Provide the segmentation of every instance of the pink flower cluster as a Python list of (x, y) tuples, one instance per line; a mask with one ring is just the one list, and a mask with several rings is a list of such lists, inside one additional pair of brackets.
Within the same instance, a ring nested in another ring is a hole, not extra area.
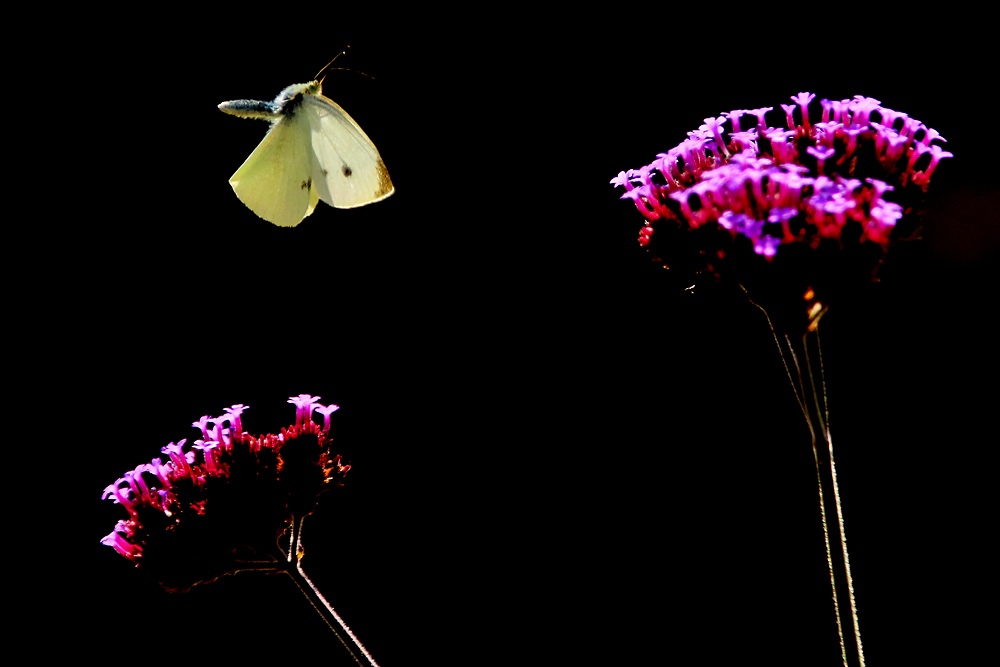
[[(794, 104), (781, 104), (786, 127), (769, 127), (765, 116), (774, 108), (739, 109), (708, 119), (686, 139), (643, 168), (620, 172), (610, 183), (627, 189), (621, 199), (630, 198), (646, 219), (638, 240), (645, 247), (651, 240), (655, 223), (666, 219), (691, 230), (715, 222), (735, 236), (742, 235), (752, 240), (754, 251), (770, 260), (782, 243), (806, 243), (814, 247), (823, 239), (839, 239), (847, 221), (860, 223), (862, 239), (886, 246), (905, 208), (884, 196), (898, 188), (918, 187), (925, 192), (940, 159), (953, 156), (934, 141), (947, 141), (934, 130), (905, 114), (882, 106), (879, 100), (858, 95), (849, 100), (821, 100), (822, 121), (810, 123), (809, 106), (816, 96), (804, 92), (790, 98)], [(745, 131), (740, 124), (748, 115), (752, 119)], [(723, 133), (726, 121), (732, 128)]]
[[(155, 569), (162, 583), (169, 578), (170, 561), (209, 559), (211, 576), (200, 573), (167, 588), (181, 590), (225, 572), (227, 560), (237, 546), (270, 546), (294, 513), (309, 513), (325, 484), (335, 486), (350, 467), (329, 452), (331, 415), (339, 406), (318, 404), (319, 398), (304, 394), (288, 399), (296, 408), (296, 422), (278, 433), (254, 436), (244, 431), (241, 416), (248, 406), (239, 404), (228, 407), (220, 417), (205, 416), (192, 424), (202, 435), (186, 450), (187, 439), (170, 443), (161, 450), (168, 460), (159, 457), (128, 472), (104, 489), (102, 499), (110, 498), (129, 512), (101, 542), (137, 564)], [(314, 412), (324, 416), (322, 428), (312, 420)]]

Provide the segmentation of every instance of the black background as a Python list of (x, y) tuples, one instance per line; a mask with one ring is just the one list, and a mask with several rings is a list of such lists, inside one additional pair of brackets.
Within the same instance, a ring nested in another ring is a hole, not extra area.
[[(475, 19), (418, 11), (379, 28), (385, 9), (366, 7), (360, 19), (309, 7), (217, 16), (180, 12), (110, 30), (91, 14), (49, 71), (62, 95), (45, 117), (66, 139), (45, 151), (54, 185), (36, 201), (31, 237), (14, 292), (27, 374), (23, 421), (28, 442), (9, 450), (25, 483), (18, 532), (27, 575), (40, 581), (25, 614), (39, 657), (106, 656), (162, 665), (184, 660), (340, 659), (342, 651), (289, 581), (276, 577), (233, 576), (183, 595), (166, 595), (99, 540), (125, 512), (99, 497), (104, 486), (194, 430), (187, 424), (236, 402), (250, 405), (243, 422), (250, 432), (276, 431), (295, 416), (286, 397), (306, 391), (343, 406), (333, 419), (338, 448), (352, 464), (348, 485), (307, 522), (305, 568), (383, 667), (411, 664), (477, 664), (503, 656), (510, 664), (740, 663), (759, 658), (776, 665), (836, 665), (837, 655), (807, 434), (760, 311), (716, 297), (675, 294), (650, 281), (635, 241), (640, 216), (607, 182), (622, 169), (638, 168), (722, 110), (778, 105), (802, 90), (830, 98), (869, 95), (938, 129), (955, 155), (935, 175), (924, 243), (893, 267), (891, 253), (881, 283), (822, 320), (832, 422), (868, 664), (960, 664), (986, 626), (972, 605), (984, 583), (989, 409), (996, 397), (992, 333), (997, 197), (981, 47), (964, 23), (852, 14), (844, 7), (810, 18), (747, 6), (745, 12), (614, 7), (588, 21), (552, 13)], [(295, 229), (274, 228), (241, 205), (226, 181), (262, 138), (267, 125), (221, 115), (214, 105), (236, 98), (272, 99), (287, 84), (306, 81), (346, 43), (353, 47), (340, 64), (372, 75), (332, 72), (323, 91), (350, 112), (380, 149), (397, 191), (383, 203), (344, 212), (322, 205)]]

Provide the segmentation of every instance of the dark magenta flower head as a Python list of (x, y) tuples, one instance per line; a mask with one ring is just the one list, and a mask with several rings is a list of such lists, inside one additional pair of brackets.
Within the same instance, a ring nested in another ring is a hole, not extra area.
[[(288, 400), (296, 406), (296, 422), (277, 433), (255, 437), (244, 431), (241, 416), (248, 406), (240, 404), (225, 409), (225, 414), (215, 418), (205, 416), (192, 424), (201, 437), (188, 446), (186, 438), (162, 447), (162, 456), (138, 466), (104, 489), (102, 497), (122, 506), (128, 513), (101, 542), (119, 552), (171, 591), (181, 591), (235, 571), (237, 548), (268, 551), (293, 517), (312, 513), (321, 493), (339, 485), (350, 467), (330, 451), (330, 416), (339, 406), (322, 406), (317, 396), (301, 395)], [(323, 427), (311, 420), (314, 410), (324, 416)]]
[[(637, 240), (656, 264), (681, 274), (685, 286), (707, 276), (717, 281), (729, 277), (745, 283), (747, 269), (762, 271), (762, 266), (777, 263), (807, 269), (795, 289), (815, 288), (830, 295), (832, 279), (817, 274), (816, 267), (839, 264), (851, 267), (844, 270), (870, 283), (888, 246), (914, 235), (918, 227), (916, 211), (941, 160), (953, 156), (940, 145), (946, 141), (937, 131), (873, 98), (856, 95), (853, 99), (820, 100), (820, 109), (809, 109), (816, 95), (800, 91), (772, 117), (775, 108), (739, 109), (708, 119), (686, 139), (644, 167), (620, 172), (610, 183), (625, 190), (620, 198), (631, 200), (645, 220)], [(797, 272), (784, 270), (783, 277)]]

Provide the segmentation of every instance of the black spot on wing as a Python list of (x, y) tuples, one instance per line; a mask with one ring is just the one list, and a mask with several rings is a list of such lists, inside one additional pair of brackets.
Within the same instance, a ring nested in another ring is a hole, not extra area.
[(343, 175), (346, 177), (350, 177), (353, 173), (351, 169), (348, 165), (344, 164), (342, 170)]
[(311, 177), (301, 183), (300, 188), (303, 189), (307, 189), (311, 187), (312, 185)]

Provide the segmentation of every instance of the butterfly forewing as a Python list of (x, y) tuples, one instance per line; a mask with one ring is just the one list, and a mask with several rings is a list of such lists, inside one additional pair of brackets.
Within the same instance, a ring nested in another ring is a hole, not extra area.
[(349, 208), (361, 206), (381, 200), (392, 194), (394, 189), (387, 171), (375, 146), (354, 120), (336, 103), (322, 95), (309, 96), (304, 100), (311, 133), (313, 181), (319, 198), (330, 205), (339, 208)]
[(313, 187), (311, 163), (310, 124), (301, 114), (282, 118), (273, 125), (263, 140), (231, 178), (230, 183), (240, 200), (260, 217), (280, 226), (295, 226), (314, 211), (318, 198), (317, 189)]

